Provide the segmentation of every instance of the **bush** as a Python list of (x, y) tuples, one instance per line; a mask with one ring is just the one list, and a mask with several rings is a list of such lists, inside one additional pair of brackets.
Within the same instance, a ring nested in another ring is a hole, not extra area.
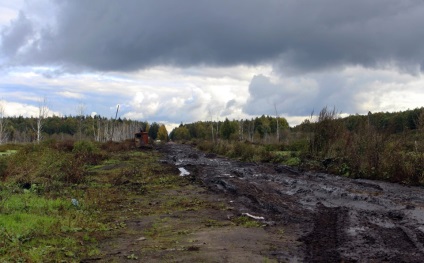
[(214, 152), (220, 155), (228, 155), (230, 153), (231, 147), (231, 146), (228, 142), (224, 141), (220, 141), (219, 143), (214, 146), (213, 151)]
[(238, 157), (242, 160), (245, 161), (253, 161), (257, 152), (255, 146), (251, 144), (243, 142), (235, 142), (232, 146), (232, 150), (231, 157)]
[(4, 179), (6, 175), (7, 163), (7, 157), (0, 157), (0, 178), (3, 179)]
[(322, 158), (325, 157), (330, 149), (331, 144), (341, 136), (345, 129), (344, 125), (339, 120), (339, 115), (336, 110), (337, 109), (330, 110), (326, 107), (320, 111), (317, 122), (313, 126), (313, 136), (310, 142), (310, 149), (311, 153)]
[(59, 154), (56, 150), (40, 145), (27, 145), (18, 153), (10, 156), (4, 176), (5, 179), (21, 184), (34, 183), (47, 184), (53, 180), (59, 179), (62, 175), (61, 168), (62, 164), (66, 162), (66, 158), (64, 154)]
[(105, 151), (108, 152), (120, 152), (129, 150), (134, 147), (134, 141), (132, 140), (127, 140), (123, 142), (117, 142), (109, 141), (105, 143), (101, 144), (100, 148)]
[(74, 144), (74, 146), (72, 152), (80, 154), (91, 154), (98, 153), (99, 151), (99, 149), (93, 142), (89, 141), (79, 141)]
[(67, 152), (72, 152), (74, 148), (75, 141), (71, 140), (63, 140), (56, 142), (56, 144), (54, 146), (55, 149), (60, 151)]
[(302, 139), (300, 140), (296, 140), (289, 144), (286, 148), (291, 151), (296, 151), (307, 152), (309, 147), (309, 141), (306, 139)]
[[(90, 141), (79, 141), (74, 144), (74, 147), (72, 151), (75, 154), (74, 159), (76, 159), (75, 164), (76, 165), (80, 164), (78, 163), (83, 163), (91, 165), (96, 165), (100, 163), (101, 161), (105, 159), (105, 154), (103, 154), (95, 143)], [(82, 160), (77, 160), (80, 159)]]
[(296, 157), (292, 157), (288, 159), (285, 163), (286, 165), (291, 166), (298, 166), (302, 163), (301, 162), (300, 158)]
[(42, 185), (45, 190), (50, 190), (58, 186), (62, 183), (77, 183), (82, 182), (86, 173), (86, 164), (97, 164), (105, 158), (95, 143), (87, 141), (81, 141), (74, 144), (70, 141), (62, 142), (58, 143), (54, 141), (50, 141), (40, 144), (29, 144), (22, 147), (18, 154), (14, 154), (8, 157), (8, 161), (3, 166), (1, 174), (3, 179), (20, 184), (31, 184), (36, 183)]
[(202, 151), (210, 152), (212, 151), (214, 147), (214, 143), (210, 141), (201, 141), (197, 143), (197, 148)]

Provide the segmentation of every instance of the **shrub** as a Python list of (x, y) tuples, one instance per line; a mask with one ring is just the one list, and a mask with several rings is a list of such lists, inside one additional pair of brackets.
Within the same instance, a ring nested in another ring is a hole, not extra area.
[(63, 140), (56, 142), (56, 144), (54, 146), (55, 149), (60, 151), (67, 152), (72, 152), (74, 148), (75, 141), (71, 140)]
[(317, 122), (313, 126), (313, 136), (310, 142), (310, 149), (311, 153), (317, 156), (321, 157), (325, 157), (329, 150), (332, 143), (339, 138), (344, 129), (342, 122), (339, 121), (339, 115), (336, 110), (337, 109), (330, 110), (326, 107), (320, 111)]
[[(273, 157), (271, 153), (264, 147), (257, 147), (251, 146), (253, 149), (253, 155), (252, 157), (248, 156), (252, 159), (256, 161), (269, 162), (271, 161)], [(250, 159), (246, 159), (244, 160), (248, 160)], [(250, 154), (252, 154), (251, 152)]]
[(118, 152), (125, 151), (129, 150), (134, 147), (134, 141), (132, 140), (127, 140), (123, 142), (117, 142), (109, 141), (102, 144), (101, 144), (100, 148), (105, 151), (108, 152)]
[(298, 151), (307, 152), (308, 150), (309, 144), (309, 140), (305, 139), (297, 139), (299, 140), (295, 140), (289, 144), (286, 148), (291, 151)]
[(92, 165), (96, 165), (100, 163), (105, 157), (105, 155), (101, 153), (99, 148), (98, 147), (94, 142), (88, 141), (79, 141), (74, 144), (74, 147), (72, 151), (74, 153), (75, 165), (84, 164), (84, 163)]
[(61, 168), (62, 164), (66, 162), (66, 158), (63, 154), (59, 154), (56, 150), (40, 145), (26, 145), (20, 152), (9, 157), (7, 167), (3, 178), (20, 184), (34, 183), (47, 184), (53, 180), (58, 180), (62, 176)]
[(300, 158), (296, 157), (292, 157), (288, 159), (285, 163), (286, 165), (291, 166), (298, 166), (302, 163), (301, 162)]
[(220, 141), (219, 143), (214, 146), (213, 151), (214, 152), (221, 155), (228, 155), (231, 149), (231, 147), (229, 143), (225, 141)]
[[(3, 179), (20, 184), (31, 184), (36, 183), (41, 185), (48, 191), (64, 183), (77, 183), (82, 182), (86, 173), (86, 164), (97, 164), (105, 158), (95, 143), (87, 141), (81, 141), (74, 144), (69, 141), (60, 143), (49, 141), (48, 143), (38, 144), (30, 144), (26, 145), (16, 154), (9, 156), (6, 165), (1, 174)], [(72, 152), (69, 151), (72, 145)]]
[(0, 178), (3, 179), (4, 179), (6, 175), (7, 163), (7, 157), (0, 157)]
[(82, 154), (91, 154), (99, 152), (99, 151), (98, 147), (92, 142), (90, 141), (86, 141), (82, 140), (84, 141), (79, 141), (75, 143), (73, 148), (72, 152)]
[(210, 152), (212, 151), (214, 147), (214, 143), (211, 141), (201, 141), (197, 143), (197, 148), (202, 151)]
[(248, 143), (242, 142), (235, 142), (231, 144), (225, 144), (227, 145), (226, 150), (227, 151), (225, 155), (226, 155), (233, 158), (239, 158), (242, 160), (247, 161), (251, 161), (254, 159), (255, 153), (255, 147), (252, 145)]

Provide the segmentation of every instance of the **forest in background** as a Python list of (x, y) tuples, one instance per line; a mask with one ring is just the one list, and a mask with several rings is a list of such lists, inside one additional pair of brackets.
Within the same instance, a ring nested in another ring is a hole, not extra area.
[[(342, 118), (336, 109), (330, 109), (326, 107), (316, 116), (312, 112), (310, 118), (304, 120), (301, 124), (294, 127), (290, 127), (286, 119), (282, 117), (275, 117), (263, 115), (255, 118), (242, 120), (208, 121), (201, 121), (189, 124), (183, 124), (171, 131), (170, 136), (171, 140), (189, 140), (196, 139), (215, 140), (219, 139), (230, 140), (244, 140), (256, 143), (268, 144), (275, 143), (288, 142), (295, 133), (297, 138), (300, 133), (310, 133), (314, 132), (317, 124), (329, 118), (340, 126), (351, 132), (356, 132), (363, 129), (366, 124), (372, 126), (377, 132), (385, 134), (397, 134), (408, 131), (419, 130), (424, 123), (424, 108), (420, 108), (399, 112), (383, 112), (373, 113), (369, 112), (366, 116), (357, 114)], [(324, 113), (327, 116), (320, 116)]]
[(0, 114), (0, 144), (38, 142), (45, 140), (64, 140), (105, 142), (110, 141), (121, 141), (134, 138), (134, 134), (140, 130), (147, 131), (152, 142), (156, 140), (164, 141), (190, 142), (197, 145), (200, 149), (247, 161), (260, 161), (280, 163), (308, 170), (320, 170), (349, 177), (377, 179), (413, 184), (424, 184), (424, 107), (400, 112), (381, 112), (364, 115), (352, 115), (342, 118), (337, 110), (325, 107), (316, 115), (312, 114), (299, 125), (291, 128), (284, 117), (263, 116), (243, 120), (203, 121), (187, 124), (182, 123), (169, 133), (163, 124), (153, 123), (117, 118), (107, 118), (99, 116), (67, 116), (35, 117), (27, 118), (21, 117), (6, 117)]
[[(27, 118), (21, 116), (17, 117), (8, 117), (0, 118), (0, 143), (23, 143), (34, 142), (51, 139), (58, 140), (90, 140), (98, 142), (115, 141), (121, 141), (134, 138), (134, 133), (141, 130), (149, 132), (149, 136), (154, 140), (159, 139), (167, 141), (168, 137), (168, 133), (165, 126), (155, 122), (151, 123), (145, 122), (118, 118), (118, 119), (107, 118), (99, 116), (65, 116), (63, 117), (55, 116), (43, 118), (40, 124), (40, 119), (35, 117)], [(37, 136), (40, 132), (40, 137)]]
[(369, 113), (365, 115), (353, 115), (342, 118), (337, 110), (325, 107), (316, 115), (312, 114), (299, 125), (290, 128), (284, 118), (276, 118), (264, 115), (250, 120), (226, 120), (222, 122), (198, 122), (190, 124), (182, 124), (171, 132), (170, 137), (173, 140), (192, 143), (202, 150), (212, 152), (247, 161), (258, 161), (280, 163), (296, 167), (302, 170), (317, 170), (349, 177), (360, 178), (376, 179), (409, 184), (424, 184), (424, 107), (400, 112), (390, 112)]

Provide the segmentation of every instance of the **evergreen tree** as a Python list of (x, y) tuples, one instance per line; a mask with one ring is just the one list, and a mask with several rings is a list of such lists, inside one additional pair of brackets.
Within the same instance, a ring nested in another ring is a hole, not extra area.
[(153, 122), (149, 129), (148, 133), (149, 137), (153, 139), (154, 140), (156, 140), (158, 135), (159, 127), (160, 127), (158, 123), (154, 122)]
[(236, 131), (236, 127), (234, 122), (231, 122), (226, 118), (222, 125), (221, 126), (221, 135), (223, 139), (230, 139), (231, 135), (235, 133)]

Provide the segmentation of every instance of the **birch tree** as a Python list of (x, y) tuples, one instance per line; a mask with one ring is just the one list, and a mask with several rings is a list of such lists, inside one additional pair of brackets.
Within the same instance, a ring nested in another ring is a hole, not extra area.
[(86, 108), (86, 105), (83, 103), (79, 103), (76, 110), (77, 112), (77, 118), (79, 119), (78, 126), (79, 140), (82, 140), (82, 123), (84, 116)]
[(5, 110), (3, 101), (0, 101), (0, 144), (2, 144), (6, 142), (7, 140), (6, 127), (5, 114)]
[(37, 126), (37, 143), (41, 143), (40, 142), (42, 139), (42, 132), (44, 120), (47, 117), (48, 113), (47, 103), (46, 98), (43, 98), (43, 100), (40, 100), (38, 111)]
[(279, 116), (277, 110), (276, 104), (274, 102), (274, 106), (276, 117), (276, 125), (277, 123), (276, 132), (276, 137), (278, 143), (280, 141), (279, 126)]

